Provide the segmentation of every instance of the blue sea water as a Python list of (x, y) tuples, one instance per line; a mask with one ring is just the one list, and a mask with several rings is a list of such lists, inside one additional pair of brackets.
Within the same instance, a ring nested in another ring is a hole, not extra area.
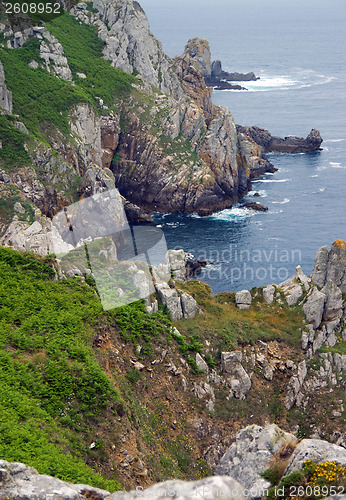
[[(214, 292), (233, 291), (282, 281), (294, 272), (296, 265), (301, 264), (305, 273), (310, 274), (317, 249), (338, 239), (346, 239), (346, 105), (346, 5), (344, 1), (334, 0), (327, 2), (306, 0), (286, 2), (266, 0), (241, 2), (234, 0), (196, 1), (142, 0), (141, 4), (149, 17), (152, 32), (163, 44), (164, 50), (171, 56), (182, 53), (188, 39), (198, 36), (209, 40), (213, 59), (220, 59), (225, 70), (243, 72), (254, 71), (261, 80), (244, 84), (249, 91), (213, 91), (213, 103), (229, 107), (238, 124), (263, 126), (274, 135), (286, 136), (293, 135), (306, 136), (312, 128), (318, 128), (323, 138), (323, 151), (305, 154), (271, 154), (269, 159), (279, 170), (254, 181), (252, 192), (247, 195), (246, 200), (258, 201), (270, 207), (267, 213), (259, 213), (247, 210), (238, 205), (206, 218), (181, 214), (156, 214), (155, 221), (164, 231), (169, 248), (183, 248), (199, 258), (205, 258), (211, 263), (199, 277), (211, 285)], [(252, 198), (255, 192), (260, 194), (261, 198)]]

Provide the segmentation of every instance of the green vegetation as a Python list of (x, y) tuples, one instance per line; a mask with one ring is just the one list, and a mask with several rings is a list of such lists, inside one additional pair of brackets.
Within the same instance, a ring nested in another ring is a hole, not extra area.
[[(14, 112), (19, 115), (26, 126), (36, 137), (41, 138), (42, 129), (48, 125), (57, 127), (65, 134), (69, 133), (68, 114), (72, 106), (78, 103), (88, 103), (98, 108), (98, 102), (97, 97), (101, 97), (106, 105), (111, 106), (120, 98), (131, 91), (131, 83), (135, 78), (113, 67), (110, 62), (101, 58), (104, 43), (96, 35), (93, 27), (82, 24), (66, 13), (46, 24), (52, 34), (57, 37), (63, 47), (76, 83), (75, 85), (51, 74), (41, 67), (34, 69), (28, 66), (30, 62), (35, 61), (41, 66), (45, 63), (40, 57), (39, 48), (39, 40), (32, 40), (26, 43), (24, 47), (14, 50), (8, 49), (3, 46), (0, 50), (0, 58), (4, 66), (6, 78), (6, 84), (13, 94)], [(87, 74), (85, 79), (76, 77), (78, 72)], [(20, 142), (21, 136), (16, 139)]]
[(37, 259), (30, 255), (22, 255), (9, 249), (0, 248), (0, 270), (1, 274), (0, 295), (0, 454), (3, 459), (23, 462), (36, 468), (41, 472), (54, 475), (68, 481), (88, 483), (113, 490), (120, 488), (116, 481), (103, 479), (84, 463), (83, 459), (88, 452), (90, 419), (97, 422), (105, 411), (117, 407), (119, 396), (109, 380), (96, 361), (90, 346), (93, 322), (102, 315), (102, 309), (92, 289), (76, 280), (51, 281), (55, 273), (49, 258)]
[(68, 123), (67, 116), (71, 106), (80, 102), (92, 102), (91, 98), (78, 86), (74, 87), (71, 83), (54, 76), (41, 67), (34, 69), (28, 66), (32, 60), (42, 64), (39, 54), (39, 40), (28, 41), (23, 48), (14, 50), (1, 48), (0, 57), (3, 64), (6, 77), (6, 83), (13, 95), (13, 107), (14, 113), (18, 114), (30, 132), (40, 138), (40, 126), (44, 121), (56, 126), (64, 133), (68, 133)]
[(19, 130), (14, 125), (14, 118), (7, 115), (0, 115), (0, 137), (2, 142), (2, 146), (0, 150), (0, 166), (6, 170), (10, 170), (15, 166), (22, 166), (31, 163), (31, 159), (24, 147), (26, 136), (26, 134)]
[(261, 300), (255, 299), (250, 310), (240, 311), (235, 305), (234, 293), (223, 293), (213, 297), (209, 286), (196, 280), (186, 283), (178, 283), (180, 288), (194, 296), (207, 314), (199, 315), (192, 320), (182, 320), (177, 322), (177, 329), (187, 336), (198, 334), (203, 339), (208, 339), (214, 346), (224, 351), (235, 349), (242, 345), (254, 344), (256, 340), (268, 341), (273, 340), (283, 341), (295, 348), (300, 348), (301, 330), (304, 326), (303, 322), (304, 316), (303, 311), (298, 307), (281, 306), (277, 304), (267, 305)]
[[(7, 184), (4, 183), (0, 185), (0, 224), (4, 224), (5, 228), (12, 220), (14, 215), (17, 215), (20, 221), (25, 221), (31, 223), (34, 221), (35, 207), (33, 203), (21, 193), (19, 188), (12, 184), (11, 183)], [(19, 213), (14, 210), (14, 207), (17, 202), (19, 202), (25, 211), (24, 213)]]
[[(80, 23), (70, 15), (66, 14), (46, 24), (48, 29), (59, 41), (62, 45), (75, 81), (78, 87), (82, 89), (94, 100), (100, 96), (107, 106), (111, 106), (118, 100), (131, 92), (131, 84), (137, 80), (134, 77), (118, 69), (111, 66), (110, 62), (102, 58), (102, 51), (104, 47), (104, 42), (97, 37), (94, 27)], [(87, 78), (78, 78), (77, 73), (84, 73)]]

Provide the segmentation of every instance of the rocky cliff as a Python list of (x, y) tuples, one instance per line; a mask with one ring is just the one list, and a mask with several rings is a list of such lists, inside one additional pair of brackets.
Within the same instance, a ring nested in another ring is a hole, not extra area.
[[(30, 411), (38, 404), (46, 418), (43, 431), (37, 426), (41, 419), (21, 417), (22, 397), (0, 400), (1, 409), (12, 418), (1, 423), (0, 443), (6, 460), (23, 462), (64, 479), (71, 465), (56, 465), (61, 446), (75, 457), (84, 460), (108, 480), (118, 480), (125, 489), (144, 488), (169, 478), (196, 480), (215, 474), (226, 475), (215, 483), (226, 487), (229, 475), (244, 488), (270, 486), (259, 475), (282, 454), (281, 474), (292, 463), (302, 467), (302, 456), (318, 461), (332, 461), (344, 456), (345, 298), (343, 294), (346, 245), (339, 240), (329, 249), (324, 247), (318, 252), (312, 276), (305, 276), (299, 266), (296, 274), (281, 284), (213, 296), (208, 286), (197, 281), (186, 282), (187, 256), (181, 251), (170, 251), (166, 260), (175, 281), (157, 281), (147, 304), (138, 302), (103, 312), (89, 271), (75, 273), (78, 260), (71, 261), (74, 266), (62, 281), (57, 280), (57, 263), (49, 256), (37, 259), (0, 247), (0, 264), (3, 284), (0, 288), (0, 303), (3, 309), (3, 329), (0, 336), (1, 353), (7, 364), (16, 362), (19, 370), (5, 373), (3, 390), (25, 393)], [(44, 247), (42, 237), (49, 237), (49, 227), (40, 219), (18, 236), (15, 228), (12, 237)], [(98, 389), (99, 369), (108, 375), (102, 382), (105, 392), (115, 387), (119, 393), (117, 397), (111, 391), (101, 405), (94, 398), (87, 404), (89, 391)], [(109, 491), (109, 487), (99, 479), (87, 479), (80, 463), (73, 473), (76, 482), (93, 484)], [(14, 435), (24, 440), (23, 428), (34, 429), (40, 440), (30, 438), (27, 448), (13, 448)], [(54, 417), (58, 439), (48, 454), (46, 429), (51, 429)], [(115, 250), (104, 246), (97, 246), (102, 263)], [(70, 431), (65, 441), (59, 441), (66, 428)], [(117, 288), (125, 290), (126, 280), (122, 279)], [(87, 376), (88, 392), (83, 384)], [(184, 485), (194, 490), (197, 485)], [(27, 376), (33, 383), (27, 386)], [(296, 455), (292, 455), (300, 440)]]
[[(103, 190), (107, 185), (106, 177), (114, 178), (115, 184), (125, 198), (147, 211), (197, 212), (204, 215), (229, 207), (249, 190), (252, 178), (274, 168), (265, 158), (263, 150), (250, 137), (237, 134), (231, 113), (224, 108), (213, 106), (210, 89), (205, 86), (201, 67), (197, 67), (187, 47), (183, 56), (172, 60), (165, 55), (160, 44), (150, 32), (147, 17), (136, 1), (94, 2), (93, 7), (83, 3), (76, 5), (70, 13), (39, 27), (16, 27), (16, 33), (7, 22), (1, 25), (5, 40), (0, 55), (5, 65), (1, 67), (1, 102), (4, 113), (11, 113), (13, 104), (17, 119), (8, 118), (7, 131), (11, 139), (9, 144), (11, 151), (1, 150), (2, 177), (14, 189), (20, 189), (20, 197), (28, 199), (49, 218), (63, 206), (95, 190), (94, 182)], [(16, 70), (26, 74), (28, 96), (23, 98), (23, 88), (17, 87)], [(36, 81), (40, 74), (42, 86), (53, 96), (48, 107)], [(26, 98), (37, 111), (32, 114), (24, 104)], [(92, 73), (104, 76), (96, 83)], [(17, 123), (23, 123), (15, 138)], [(107, 63), (116, 68), (113, 73)], [(22, 45), (29, 43), (30, 51)]]

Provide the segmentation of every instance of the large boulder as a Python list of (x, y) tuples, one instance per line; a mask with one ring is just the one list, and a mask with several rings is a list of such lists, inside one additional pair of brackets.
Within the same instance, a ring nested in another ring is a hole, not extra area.
[(270, 487), (270, 483), (260, 476), (268, 467), (269, 462), (282, 446), (289, 444), (294, 447), (297, 441), (294, 435), (285, 432), (274, 424), (264, 427), (253, 425), (249, 426), (237, 433), (236, 440), (227, 451), (216, 468), (215, 470), (216, 474), (230, 476), (240, 483), (249, 493), (248, 498), (254, 498), (261, 497), (260, 492)]
[(246, 498), (243, 492), (243, 487), (236, 481), (229, 477), (217, 477), (205, 478), (199, 481), (188, 482), (180, 480), (172, 480), (157, 484), (145, 489), (139, 486), (136, 491), (132, 491), (128, 493), (124, 492), (116, 492), (109, 496), (107, 500), (135, 500), (142, 498), (148, 500), (166, 500), (172, 498), (183, 500), (192, 500), (197, 498), (201, 500), (245, 500)]
[(163, 305), (166, 305), (172, 315), (172, 319), (176, 320), (177, 319), (182, 319), (183, 315), (180, 298), (176, 289), (171, 287), (167, 284), (163, 283), (164, 284), (156, 284), (155, 287), (161, 301)]
[(236, 304), (239, 309), (250, 309), (251, 304), (252, 300), (251, 293), (247, 290), (243, 290), (236, 292), (235, 298)]
[(335, 462), (345, 467), (346, 467), (346, 449), (342, 447), (323, 440), (315, 439), (303, 439), (299, 444), (292, 455), (290, 460), (284, 473), (285, 476), (290, 474), (294, 471), (302, 469), (303, 465), (306, 460), (311, 460), (318, 464), (324, 462)]

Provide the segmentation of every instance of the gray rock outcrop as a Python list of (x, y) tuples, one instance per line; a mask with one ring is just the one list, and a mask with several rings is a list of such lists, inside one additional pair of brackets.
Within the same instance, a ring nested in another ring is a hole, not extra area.
[(230, 476), (240, 483), (249, 493), (248, 498), (260, 498), (265, 495), (260, 494), (266, 489), (270, 487), (270, 483), (261, 477), (261, 474), (268, 468), (268, 464), (274, 454), (278, 452), (281, 447), (287, 444), (291, 445), (293, 449), (297, 441), (295, 436), (282, 430), (274, 424), (264, 427), (253, 425), (249, 426), (237, 433), (235, 442), (231, 446), (224, 455), (215, 470), (215, 474)]
[(303, 465), (306, 460), (311, 460), (318, 464), (324, 462), (334, 462), (345, 467), (346, 465), (346, 449), (342, 447), (323, 440), (311, 439), (303, 439), (299, 444), (292, 455), (284, 473), (285, 476), (290, 474), (294, 471), (302, 469)]
[(112, 65), (131, 74), (136, 70), (148, 82), (164, 92), (172, 92), (182, 95), (181, 87), (172, 67), (172, 62), (163, 51), (161, 43), (150, 32), (149, 23), (144, 11), (137, 1), (109, 0), (95, 0), (92, 5), (98, 12), (93, 14), (87, 10), (86, 4), (73, 9), (72, 14), (85, 23), (94, 25), (98, 30), (97, 34), (105, 43), (103, 54), (105, 58), (110, 60)]
[(311, 276), (314, 283), (320, 287), (322, 287), (329, 281), (330, 281), (340, 288), (341, 292), (346, 292), (346, 247), (345, 242), (341, 240), (337, 240), (333, 244), (329, 252), (327, 246), (320, 248), (316, 255), (314, 267)]
[(245, 309), (250, 309), (251, 304), (252, 300), (251, 293), (247, 290), (244, 290), (236, 292), (235, 297), (236, 304), (238, 308), (242, 310)]
[(309, 324), (312, 324), (315, 329), (319, 327), (321, 323), (324, 309), (324, 305), (326, 300), (326, 295), (320, 291), (316, 288), (314, 288), (308, 298), (306, 302), (303, 306), (304, 313)]
[(65, 482), (53, 477), (45, 475), (40, 475), (36, 470), (21, 463), (11, 463), (0, 459), (0, 497), (4, 499), (29, 500), (44, 500), (48, 499), (56, 500), (60, 499), (69, 500), (83, 500), (88, 496), (102, 500), (110, 496), (110, 492), (82, 484), (73, 484)]
[(45, 62), (46, 67), (47, 71), (58, 76), (67, 81), (72, 81), (72, 74), (68, 64), (67, 58), (64, 54), (63, 48), (56, 38), (47, 31), (44, 31), (44, 38), (40, 45), (40, 56)]
[(199, 311), (199, 307), (196, 301), (190, 294), (184, 293), (179, 294), (176, 288), (172, 288), (166, 283), (156, 283), (155, 286), (156, 290), (163, 305), (166, 305), (170, 312), (174, 320), (184, 318), (194, 318)]
[(168, 250), (166, 257), (166, 262), (170, 267), (173, 273), (173, 278), (179, 280), (184, 280), (186, 277), (186, 255), (183, 249), (177, 250)]

